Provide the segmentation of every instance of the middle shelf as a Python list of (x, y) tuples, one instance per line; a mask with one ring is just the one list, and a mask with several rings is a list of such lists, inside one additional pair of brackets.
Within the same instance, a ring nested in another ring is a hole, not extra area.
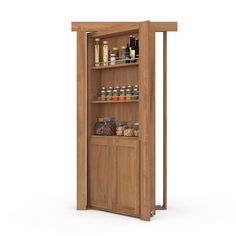
[(111, 100), (107, 101), (109, 100), (104, 101), (100, 100), (95, 100), (90, 103), (95, 104), (102, 104), (117, 103), (137, 103), (140, 101), (138, 100)]

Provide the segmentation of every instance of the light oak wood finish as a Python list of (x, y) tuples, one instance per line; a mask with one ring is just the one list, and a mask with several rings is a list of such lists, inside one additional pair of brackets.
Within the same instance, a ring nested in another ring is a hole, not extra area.
[(86, 46), (86, 32), (78, 31), (77, 34), (77, 210), (85, 210), (87, 205), (87, 140), (86, 142), (87, 136), (87, 118), (86, 113), (87, 115), (87, 109), (86, 104), (87, 96), (86, 89), (87, 91), (86, 82)]
[[(155, 210), (162, 210), (167, 208), (167, 31), (177, 31), (177, 22), (153, 22), (72, 22), (72, 30), (77, 32), (77, 148), (77, 209), (98, 209), (138, 217), (149, 222), (151, 216), (155, 214)], [(163, 46), (163, 206), (155, 206), (155, 32), (163, 32), (164, 37)], [(103, 40), (108, 40), (109, 48), (125, 46), (129, 41), (129, 34), (135, 35), (139, 40), (140, 58), (138, 63), (131, 63), (94, 67), (94, 37), (102, 38), (101, 45)], [(130, 124), (140, 122), (140, 137), (100, 136), (94, 135), (94, 124), (97, 118), (106, 116), (114, 117), (118, 120), (125, 120)], [(138, 101), (99, 101), (98, 94), (101, 87), (129, 85), (139, 84), (140, 90), (140, 96)], [(86, 61), (86, 50), (87, 52), (87, 64)]]

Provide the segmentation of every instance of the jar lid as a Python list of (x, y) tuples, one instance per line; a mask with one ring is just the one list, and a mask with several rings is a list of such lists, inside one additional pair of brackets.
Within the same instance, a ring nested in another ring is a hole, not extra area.
[(95, 38), (95, 42), (99, 42), (100, 40), (100, 38)]
[(118, 48), (116, 47), (114, 47), (113, 50), (118, 50)]
[(113, 92), (117, 92), (117, 89), (114, 89)]
[(108, 41), (103, 41), (103, 44), (108, 44)]
[(128, 88), (128, 89), (125, 90), (128, 92), (132, 91)]
[(100, 89), (104, 90), (107, 88), (103, 87)]
[(114, 88), (111, 86), (109, 86), (109, 89), (112, 90)]
[(139, 126), (139, 123), (134, 123), (135, 126)]
[(115, 57), (117, 55), (115, 54), (110, 54), (111, 57)]
[(125, 46), (121, 46), (121, 49), (125, 49), (127, 47)]
[(100, 92), (105, 94), (107, 92), (104, 90), (100, 90), (102, 91)]
[(102, 118), (98, 118), (96, 119), (100, 122), (103, 122), (105, 120)]
[(111, 93), (112, 90), (109, 89), (108, 88), (107, 93)]

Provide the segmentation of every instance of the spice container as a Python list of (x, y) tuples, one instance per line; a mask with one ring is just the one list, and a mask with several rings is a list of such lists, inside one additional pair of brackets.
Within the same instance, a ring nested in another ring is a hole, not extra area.
[(100, 51), (99, 47), (100, 48), (99, 44), (100, 40), (99, 38), (95, 38), (95, 66), (99, 66), (99, 49)]
[(134, 123), (133, 127), (134, 131), (134, 136), (138, 137), (139, 135), (139, 123)]
[(124, 131), (127, 125), (127, 122), (123, 121), (117, 121), (116, 124), (116, 135), (119, 136), (123, 136), (124, 135)]
[(103, 118), (99, 118), (96, 120), (95, 127), (95, 134), (98, 135), (103, 135), (104, 128), (105, 126), (104, 119)]
[(123, 46), (121, 48), (121, 52), (120, 59), (123, 61), (121, 62), (125, 61), (126, 55), (126, 48), (127, 47)]
[(131, 100), (132, 98), (132, 94), (130, 89), (128, 89), (130, 88), (126, 89), (126, 100)]
[(104, 117), (104, 124), (103, 135), (107, 136), (111, 136), (116, 134), (116, 123), (114, 118), (108, 117)]
[(134, 129), (132, 128), (126, 128), (124, 131), (124, 136), (129, 137), (135, 136), (134, 135)]
[(106, 90), (101, 90), (101, 101), (105, 101), (106, 99)]
[(119, 101), (120, 100), (126, 100), (126, 94), (125, 89), (122, 88), (120, 91)]
[(114, 89), (112, 95), (113, 100), (119, 100), (119, 94), (117, 90), (118, 89)]
[(115, 65), (116, 63), (116, 55), (114, 54), (110, 54), (110, 65)]
[(103, 41), (103, 65), (106, 66), (108, 65), (108, 41)]
[(107, 97), (106, 95), (107, 100), (112, 100), (112, 91), (113, 90), (109, 89), (107, 91)]
[(139, 99), (139, 92), (137, 88), (134, 88), (133, 93), (133, 99), (135, 100)]

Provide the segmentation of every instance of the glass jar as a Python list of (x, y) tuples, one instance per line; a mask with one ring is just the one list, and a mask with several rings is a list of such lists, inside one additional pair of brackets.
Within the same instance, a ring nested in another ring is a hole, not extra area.
[(130, 88), (126, 89), (126, 100), (131, 100), (132, 98), (132, 94), (130, 89), (128, 89)]
[(110, 65), (115, 65), (116, 63), (116, 55), (114, 54), (110, 54)]
[(103, 41), (103, 65), (106, 66), (108, 65), (108, 41)]
[(124, 62), (126, 57), (125, 50), (126, 52), (126, 47), (124, 46), (122, 46), (121, 49), (121, 54), (120, 58), (122, 61), (123, 62)]
[(133, 126), (134, 132), (134, 136), (138, 137), (139, 135), (139, 123), (134, 123)]
[(106, 97), (108, 101), (111, 100), (112, 100), (112, 91), (113, 90), (109, 89), (107, 91), (107, 96)]
[(111, 136), (116, 134), (116, 123), (114, 118), (110, 117), (104, 117), (104, 124), (103, 135), (107, 136)]
[(138, 88), (134, 88), (133, 93), (133, 99), (135, 100), (139, 99), (139, 92)]
[(126, 100), (126, 94), (125, 89), (122, 88), (120, 91), (119, 101), (120, 100)]
[(100, 40), (99, 38), (95, 38), (95, 66), (99, 66), (100, 65), (99, 62), (99, 53), (100, 49), (98, 48), (100, 48), (99, 44)]
[(105, 101), (106, 99), (106, 90), (103, 90), (102, 88), (101, 93), (101, 101)]
[(114, 89), (112, 95), (113, 100), (116, 100), (114, 101), (119, 100), (119, 94), (117, 90), (118, 89)]
[(95, 127), (95, 134), (98, 135), (103, 135), (104, 127), (105, 127), (105, 123), (103, 118), (99, 118), (96, 120)]
[(134, 129), (129, 127), (126, 127), (124, 131), (124, 136), (129, 137), (135, 136), (134, 135)]
[(123, 136), (124, 135), (124, 131), (127, 125), (127, 122), (123, 121), (117, 121), (116, 124), (116, 135), (119, 136)]

